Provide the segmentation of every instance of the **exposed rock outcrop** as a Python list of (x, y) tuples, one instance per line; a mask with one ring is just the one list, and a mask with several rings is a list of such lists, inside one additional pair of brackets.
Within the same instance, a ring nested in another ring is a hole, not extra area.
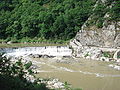
[(110, 23), (108, 24), (110, 25), (104, 26), (102, 27), (104, 28), (98, 28), (94, 26), (91, 26), (90, 28), (86, 29), (86, 26), (84, 30), (84, 28), (78, 32), (74, 40), (70, 41), (76, 44), (78, 46), (89, 46), (104, 47), (120, 47), (120, 28), (117, 27), (120, 27), (120, 25), (118, 24), (116, 24), (112, 22)]
[[(120, 20), (110, 20), (111, 16), (113, 15), (109, 13), (109, 11), (102, 14), (104, 16), (102, 17), (98, 15), (98, 16), (93, 13), (84, 24), (81, 28), (81, 30), (79, 31), (74, 39), (70, 41), (70, 46), (73, 50), (73, 56), (78, 57), (85, 57), (95, 59), (99, 58), (100, 60), (100, 57), (103, 57), (103, 51), (107, 50), (109, 50), (105, 48), (118, 48), (120, 47)], [(105, 7), (108, 9), (112, 9), (110, 8), (114, 7), (115, 2), (113, 2), (115, 1), (111, 2), (111, 4), (107, 5), (109, 5)], [(102, 18), (103, 20), (102, 25), (98, 27), (98, 22), (101, 20), (98, 18)], [(101, 0), (101, 4), (102, 3), (105, 5), (106, 2), (108, 2), (108, 0)], [(94, 7), (95, 7), (94, 10), (97, 7), (100, 2), (97, 2)], [(114, 49), (113, 52), (114, 53), (118, 50), (116, 49)], [(106, 52), (110, 52), (112, 51), (108, 51)], [(113, 49), (109, 49), (111, 50)]]

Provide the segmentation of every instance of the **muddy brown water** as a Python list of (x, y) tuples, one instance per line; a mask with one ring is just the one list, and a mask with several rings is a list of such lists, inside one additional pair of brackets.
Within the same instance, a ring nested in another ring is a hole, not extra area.
[(38, 71), (39, 69), (39, 73), (37, 75), (38, 77), (47, 78), (57, 78), (61, 81), (64, 82), (66, 81), (70, 83), (74, 87), (82, 88), (84, 90), (120, 90), (120, 71), (118, 71), (114, 69), (109, 67), (108, 65), (114, 62), (106, 62), (91, 60), (87, 60), (80, 58), (78, 59), (45, 59), (34, 59), (34, 62), (39, 66)]
[[(114, 62), (105, 62), (93, 60), (87, 60), (80, 58), (75, 59), (71, 58), (63, 58), (59, 57), (57, 58), (37, 58), (35, 59), (31, 58), (33, 62), (34, 65), (35, 63), (38, 67), (39, 73), (38, 72), (37, 77), (50, 78), (57, 78), (61, 81), (63, 82), (67, 81), (69, 83), (74, 87), (82, 88), (84, 90), (120, 90), (120, 71), (114, 69), (109, 67), (108, 65)], [(38, 55), (40, 53), (39, 51), (43, 48), (38, 48), (34, 47), (36, 48), (31, 48), (15, 49), (15, 51), (11, 48), (5, 49), (6, 53), (7, 51), (9, 55), (16, 56), (24, 55), (26, 53), (34, 53), (38, 52)], [(70, 54), (70, 52), (64, 50), (67, 50), (65, 49), (61, 49), (64, 51), (60, 53), (62, 53), (65, 52)], [(1, 50), (0, 50), (1, 53), (3, 51)], [(44, 51), (44, 46), (43, 49)]]

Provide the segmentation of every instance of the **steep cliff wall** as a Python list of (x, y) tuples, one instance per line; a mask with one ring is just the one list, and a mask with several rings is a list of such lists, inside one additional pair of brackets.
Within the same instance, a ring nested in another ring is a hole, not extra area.
[[(113, 48), (120, 47), (120, 16), (119, 18), (120, 10), (119, 12), (120, 8), (120, 7), (116, 7), (120, 2), (120, 1), (116, 2), (118, 0), (101, 0), (97, 1), (94, 7), (93, 12), (93, 13), (84, 24), (81, 29), (77, 34), (75, 38), (70, 42), (70, 46), (73, 50), (73, 55), (78, 56), (84, 55), (82, 54), (84, 53), (89, 53), (84, 51), (87, 50), (87, 48), (96, 47), (100, 47), (107, 48), (105, 47)], [(114, 14), (115, 10), (118, 10), (118, 16), (116, 13), (116, 15)], [(99, 51), (99, 50), (94, 51), (96, 52)], [(85, 57), (86, 54), (84, 54)], [(96, 53), (91, 53), (94, 54)], [(90, 51), (89, 49), (88, 51)]]

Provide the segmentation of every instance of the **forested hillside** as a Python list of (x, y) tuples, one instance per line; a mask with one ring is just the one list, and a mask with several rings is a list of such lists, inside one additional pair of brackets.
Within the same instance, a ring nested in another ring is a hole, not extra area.
[(91, 15), (93, 19), (85, 25), (95, 25), (99, 28), (101, 28), (103, 24), (104, 20), (104, 18), (103, 18), (106, 13), (108, 13), (109, 17), (108, 15), (109, 20), (119, 20), (120, 16), (120, 1), (118, 0), (0, 0), (0, 41), (4, 40), (7, 41), (20, 42), (29, 41), (30, 43), (30, 40), (34, 42), (35, 40), (40, 41), (48, 40), (51, 41), (56, 41), (56, 42), (60, 40), (64, 41), (72, 39), (81, 28), (82, 25), (86, 22)]
[(15, 42), (22, 41), (30, 39), (41, 41), (42, 40), (65, 40), (69, 40), (75, 36), (77, 32), (78, 32), (83, 24), (88, 18), (92, 13), (92, 10), (96, 0), (0, 0), (0, 39), (2, 40), (11, 41)]

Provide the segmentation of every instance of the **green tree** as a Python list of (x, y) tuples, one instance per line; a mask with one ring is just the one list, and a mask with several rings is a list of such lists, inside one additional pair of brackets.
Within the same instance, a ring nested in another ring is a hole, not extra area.
[(31, 67), (32, 63), (30, 62), (29, 62), (25, 64), (20, 61), (22, 60), (18, 60), (18, 61), (14, 63), (10, 61), (10, 58), (7, 59), (4, 55), (3, 57), (3, 54), (0, 54), (0, 88), (3, 90), (48, 90), (50, 89), (46, 88), (46, 85), (42, 83), (38, 84), (37, 82), (38, 82), (37, 80), (33, 82), (33, 83), (27, 80), (24, 76), (27, 74), (31, 75), (32, 74), (31, 71)]

